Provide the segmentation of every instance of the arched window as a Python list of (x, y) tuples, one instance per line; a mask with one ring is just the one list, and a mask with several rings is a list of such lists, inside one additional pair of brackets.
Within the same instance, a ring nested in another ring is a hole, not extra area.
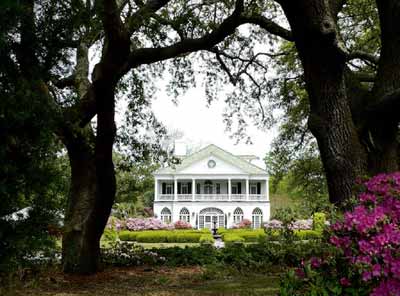
[(255, 208), (252, 213), (252, 227), (255, 228), (260, 228), (262, 223), (263, 217), (263, 216), (262, 212), (260, 208)]
[(239, 207), (235, 209), (233, 215), (233, 220), (234, 224), (236, 224), (240, 223), (243, 219), (243, 210)]
[(169, 223), (171, 223), (171, 211), (167, 208), (166, 207), (162, 209), (161, 214), (161, 221), (168, 224)]
[(217, 208), (211, 207), (210, 208), (206, 208), (201, 210), (199, 214), (199, 227), (200, 229), (204, 228), (213, 229), (215, 225), (216, 228), (225, 226), (225, 216), (222, 210)]
[(181, 209), (179, 217), (179, 220), (184, 221), (188, 223), (190, 223), (190, 214), (188, 209), (184, 207), (184, 208)]

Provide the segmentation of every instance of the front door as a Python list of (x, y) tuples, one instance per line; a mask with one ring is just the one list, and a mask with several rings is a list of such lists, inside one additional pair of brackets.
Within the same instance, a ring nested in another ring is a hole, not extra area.
[(211, 229), (213, 229), (213, 220), (214, 222), (217, 217), (218, 216), (213, 215), (205, 215), (205, 221), (204, 228)]

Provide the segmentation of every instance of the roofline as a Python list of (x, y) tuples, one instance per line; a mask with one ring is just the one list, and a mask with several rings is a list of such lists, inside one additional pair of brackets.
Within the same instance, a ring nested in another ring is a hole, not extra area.
[[(211, 146), (213, 146), (227, 153), (235, 158), (237, 158), (245, 162), (249, 165), (255, 168), (264, 172), (268, 175), (269, 175), (267, 171), (259, 166), (252, 163), (241, 158), (240, 159), (240, 155), (238, 155), (236, 155), (214, 144), (210, 144), (191, 154), (186, 156), (185, 158), (191, 157), (193, 155), (200, 153), (204, 150), (205, 150)], [(242, 156), (255, 156), (253, 155), (241, 155)], [(174, 173), (166, 173), (170, 175)], [(172, 168), (168, 166), (167, 166), (166, 168)], [(154, 172), (153, 175), (158, 173)], [(162, 169), (164, 168), (160, 168), (158, 170)], [(162, 174), (166, 174), (164, 173), (159, 173)], [(256, 155), (257, 159), (259, 159)], [(251, 175), (250, 173), (249, 175)], [(176, 174), (176, 171), (175, 172)]]

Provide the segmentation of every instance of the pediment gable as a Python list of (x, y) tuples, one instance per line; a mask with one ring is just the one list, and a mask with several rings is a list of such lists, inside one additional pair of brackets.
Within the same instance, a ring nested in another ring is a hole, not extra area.
[[(173, 167), (162, 168), (156, 171), (155, 174), (227, 174), (260, 174), (267, 175), (266, 171), (254, 165), (240, 157), (232, 154), (214, 145), (210, 145), (197, 152), (184, 158), (181, 163)], [(211, 168), (208, 164), (210, 160), (215, 160), (215, 167)]]

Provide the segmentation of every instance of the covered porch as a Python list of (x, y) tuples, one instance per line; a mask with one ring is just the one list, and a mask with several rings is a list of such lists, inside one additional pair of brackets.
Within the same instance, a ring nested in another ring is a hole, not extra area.
[(209, 176), (211, 177), (189, 178), (185, 177), (181, 178), (164, 178), (155, 179), (155, 200), (158, 201), (269, 201), (268, 191), (268, 178), (259, 178), (255, 177), (241, 178), (217, 178)]

